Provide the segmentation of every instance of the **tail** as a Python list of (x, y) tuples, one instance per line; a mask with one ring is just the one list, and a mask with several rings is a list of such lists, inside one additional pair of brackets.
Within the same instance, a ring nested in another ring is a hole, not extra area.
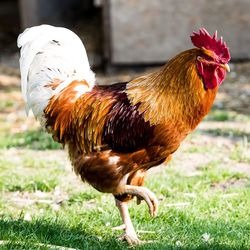
[[(56, 27), (48, 25), (42, 25), (26, 29), (23, 33), (19, 35), (17, 43), (19, 48), (21, 48), (20, 66), (22, 94), (26, 104), (26, 109), (27, 113), (31, 108), (36, 118), (43, 120), (44, 110), (48, 104), (51, 97), (59, 92), (70, 84), (73, 80), (85, 80), (88, 84), (90, 88), (86, 91), (90, 91), (94, 85), (95, 81), (94, 73), (91, 71), (86, 52), (83, 44), (78, 36), (74, 33), (66, 28)], [(55, 82), (58, 84), (53, 87), (47, 87), (51, 84)]]

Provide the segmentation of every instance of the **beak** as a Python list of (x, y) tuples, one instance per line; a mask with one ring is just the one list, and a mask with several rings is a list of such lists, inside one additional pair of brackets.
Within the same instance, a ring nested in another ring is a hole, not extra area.
[(221, 64), (220, 66), (226, 70), (228, 72), (230, 72), (230, 68), (228, 64)]

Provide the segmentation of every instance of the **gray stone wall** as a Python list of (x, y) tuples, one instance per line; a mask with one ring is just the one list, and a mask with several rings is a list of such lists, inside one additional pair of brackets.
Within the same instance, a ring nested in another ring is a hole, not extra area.
[(211, 33), (218, 29), (218, 35), (222, 35), (230, 48), (231, 54), (234, 59), (241, 59), (250, 58), (250, 0), (106, 0), (104, 3), (106, 23), (106, 31), (108, 34), (108, 44), (106, 52), (111, 63), (117, 64), (152, 63), (160, 63), (165, 61), (180, 51), (193, 47), (189, 37), (192, 31), (196, 30), (200, 27), (204, 27)]

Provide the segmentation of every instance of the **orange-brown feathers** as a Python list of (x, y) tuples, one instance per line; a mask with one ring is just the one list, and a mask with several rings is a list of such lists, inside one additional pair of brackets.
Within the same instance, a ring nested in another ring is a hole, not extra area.
[[(53, 96), (50, 101), (45, 110), (44, 110), (47, 122), (47, 127), (49, 131), (53, 134), (55, 140), (62, 142), (63, 137), (65, 132), (69, 127), (71, 123), (72, 118), (71, 118), (74, 105), (77, 98), (77, 91), (76, 87), (83, 86), (81, 87), (87, 88), (89, 87), (86, 81), (74, 81), (66, 87), (57, 94)], [(60, 80), (55, 79), (55, 81), (45, 86), (53, 88), (60, 84)]]
[(83, 154), (86, 154), (94, 152), (101, 151), (105, 145), (103, 145), (102, 138), (104, 126), (109, 112), (113, 104), (116, 100), (111, 93), (99, 90), (99, 92), (95, 87), (91, 92), (83, 95), (78, 99), (72, 111), (72, 137), (74, 138), (74, 142), (77, 146), (78, 150)]
[(194, 129), (201, 120), (209, 111), (216, 95), (217, 89), (211, 90), (205, 90), (202, 80), (197, 71), (196, 64), (196, 58), (202, 53), (202, 49), (191, 49), (180, 54), (171, 60), (158, 71), (131, 81), (127, 86), (126, 92), (130, 100), (133, 105), (140, 103), (139, 110), (144, 116), (145, 120), (150, 122), (151, 125), (166, 124), (173, 124), (177, 123), (187, 126), (187, 131)]
[(73, 141), (75, 146), (78, 150), (80, 152), (84, 154), (99, 150), (102, 146), (102, 141), (101, 141), (105, 120), (112, 104), (115, 100), (111, 94), (100, 91), (99, 92), (94, 89), (92, 91), (81, 94), (81, 90), (89, 87), (86, 81), (73, 81), (57, 95), (53, 96), (45, 110), (45, 113), (47, 121), (47, 127), (49, 130), (59, 142), (66, 143)]

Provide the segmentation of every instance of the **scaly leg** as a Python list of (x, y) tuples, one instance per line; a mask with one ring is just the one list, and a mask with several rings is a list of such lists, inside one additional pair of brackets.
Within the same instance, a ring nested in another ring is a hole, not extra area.
[[(123, 202), (116, 199), (116, 206), (117, 206), (119, 210), (124, 224), (112, 229), (117, 230), (123, 229), (125, 230), (124, 234), (119, 238), (127, 241), (129, 245), (133, 245), (141, 243), (137, 236), (132, 223), (130, 217), (128, 209), (128, 202)], [(151, 216), (156, 216), (158, 208), (158, 203), (157, 199), (154, 194), (148, 189), (144, 187), (135, 186), (129, 185), (125, 185), (125, 188), (123, 193), (121, 194), (130, 194), (135, 196), (140, 200), (145, 200), (149, 208)]]
[(150, 214), (153, 217), (157, 215), (158, 207), (158, 201), (154, 193), (149, 190), (148, 188), (139, 186), (125, 185), (124, 193), (133, 195), (137, 197), (141, 200), (142, 198), (146, 202), (149, 208)]
[(118, 208), (124, 224), (125, 233), (120, 236), (121, 241), (122, 240), (126, 240), (127, 241), (129, 245), (135, 245), (140, 243), (140, 241), (137, 236), (132, 223), (130, 217), (128, 209), (128, 205), (127, 202), (123, 202), (116, 199), (116, 205)]

